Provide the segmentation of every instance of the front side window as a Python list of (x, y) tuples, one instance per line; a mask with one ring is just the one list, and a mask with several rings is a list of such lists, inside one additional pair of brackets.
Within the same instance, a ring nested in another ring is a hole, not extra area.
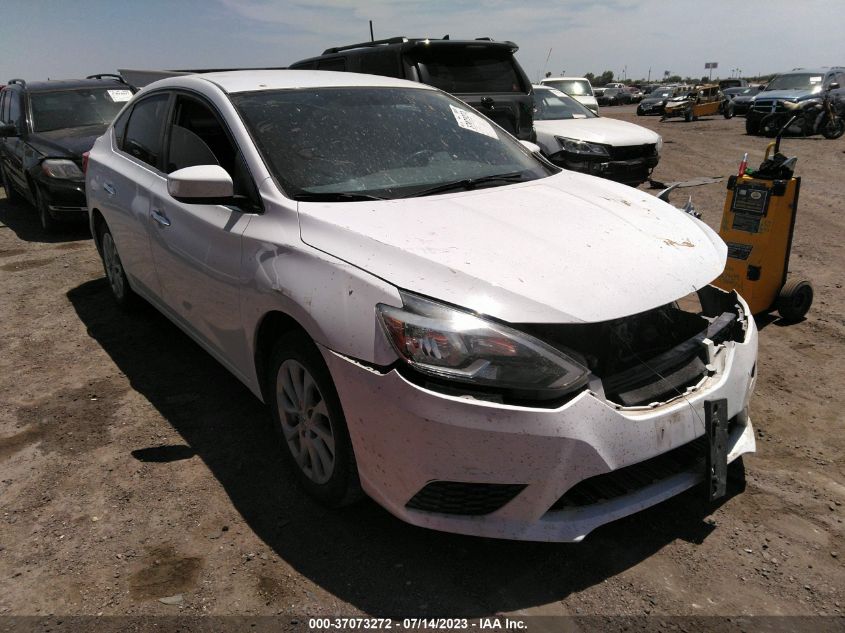
[(419, 61), (424, 70), (425, 82), (447, 92), (455, 94), (527, 92), (527, 87), (523, 83), (512, 56), (488, 50), (461, 49), (446, 47), (439, 51), (435, 48), (428, 52), (419, 56)]
[(506, 175), (511, 179), (530, 180), (556, 173), (535, 158), (510, 136), (503, 133), (466, 105), (438, 91), (418, 88), (372, 88), (368, 87), (277, 90), (236, 94), (231, 97), (272, 173), (287, 194), (292, 197), (308, 194), (362, 194), (390, 198), (412, 196), (433, 187), (467, 179), (475, 179)]
[(598, 116), (574, 99), (558, 90), (537, 88), (534, 93), (535, 114), (534, 120), (553, 120), (594, 118)]
[(122, 147), (123, 151), (154, 167), (159, 167), (162, 145), (162, 135), (169, 98), (168, 94), (158, 94), (139, 101), (133, 108), (127, 125)]
[(34, 133), (41, 133), (61, 129), (94, 126), (106, 127), (131, 97), (131, 92), (127, 89), (109, 89), (97, 88), (92, 89), (57, 90), (46, 92), (37, 92), (30, 95), (32, 126)]
[(235, 196), (242, 196), (257, 206), (258, 194), (242, 154), (236, 148), (227, 131), (216, 114), (205, 104), (196, 99), (179, 95), (176, 99), (172, 124), (170, 128), (166, 172), (169, 173), (186, 167), (202, 165), (218, 165), (224, 168), (232, 178)]

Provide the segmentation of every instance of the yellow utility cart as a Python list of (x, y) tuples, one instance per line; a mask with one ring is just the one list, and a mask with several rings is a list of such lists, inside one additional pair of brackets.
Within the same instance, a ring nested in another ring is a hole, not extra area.
[[(755, 172), (730, 177), (719, 234), (729, 247), (726, 268), (714, 284), (726, 290), (737, 290), (755, 315), (776, 309), (785, 321), (799, 321), (805, 316), (813, 301), (813, 286), (807, 279), (787, 279), (801, 179), (793, 176), (795, 159), (788, 159), (779, 153), (780, 137), (767, 148), (763, 164)], [(775, 155), (769, 160), (769, 153), (773, 147)]]

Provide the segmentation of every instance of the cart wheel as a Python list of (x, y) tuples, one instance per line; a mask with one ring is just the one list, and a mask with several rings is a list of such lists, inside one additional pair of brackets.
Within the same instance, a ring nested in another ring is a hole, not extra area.
[(814, 292), (812, 284), (808, 280), (791, 279), (786, 282), (780, 291), (777, 303), (777, 309), (782, 318), (790, 322), (796, 322), (801, 320), (805, 316), (812, 304), (814, 296)]

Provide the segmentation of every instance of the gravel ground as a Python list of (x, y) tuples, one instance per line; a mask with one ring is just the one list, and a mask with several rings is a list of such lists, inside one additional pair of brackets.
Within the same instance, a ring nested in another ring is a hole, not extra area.
[[(803, 180), (792, 262), (792, 271), (814, 281), (817, 300), (806, 321), (786, 326), (773, 317), (761, 318), (759, 382), (751, 407), (758, 434), (758, 453), (746, 459), (747, 487), (715, 505), (704, 503), (702, 490), (694, 490), (644, 512), (599, 529), (578, 545), (519, 543), (446, 535), (405, 525), (369, 501), (338, 512), (319, 508), (293, 486), (275, 458), (265, 410), (238, 381), (152, 308), (128, 317), (113, 306), (91, 238), (84, 229), (50, 237), (41, 233), (33, 210), (0, 200), (0, 570), (0, 615), (175, 614), (442, 616), (480, 617), (493, 614), (718, 615), (759, 614), (840, 614), (845, 604), (843, 558), (845, 330), (842, 180), (845, 140), (786, 139), (784, 153), (796, 155)], [(602, 114), (639, 123), (663, 133), (667, 145), (654, 177), (666, 182), (732, 174), (745, 150), (754, 166), (761, 160), (766, 140), (744, 136), (743, 119), (664, 122), (636, 117), (632, 107), (606, 108)], [(678, 203), (690, 192), (709, 225), (718, 227), (725, 191), (724, 182), (682, 190)]]

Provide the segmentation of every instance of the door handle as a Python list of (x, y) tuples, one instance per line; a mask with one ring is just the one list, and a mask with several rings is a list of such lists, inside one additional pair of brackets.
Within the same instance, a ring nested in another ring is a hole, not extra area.
[(110, 196), (114, 196), (116, 192), (116, 190), (114, 186), (110, 183), (109, 182), (105, 182), (104, 184), (103, 182), (103, 190)]
[(159, 211), (155, 209), (151, 211), (151, 215), (152, 219), (160, 225), (164, 227), (168, 227), (172, 224), (169, 219)]

